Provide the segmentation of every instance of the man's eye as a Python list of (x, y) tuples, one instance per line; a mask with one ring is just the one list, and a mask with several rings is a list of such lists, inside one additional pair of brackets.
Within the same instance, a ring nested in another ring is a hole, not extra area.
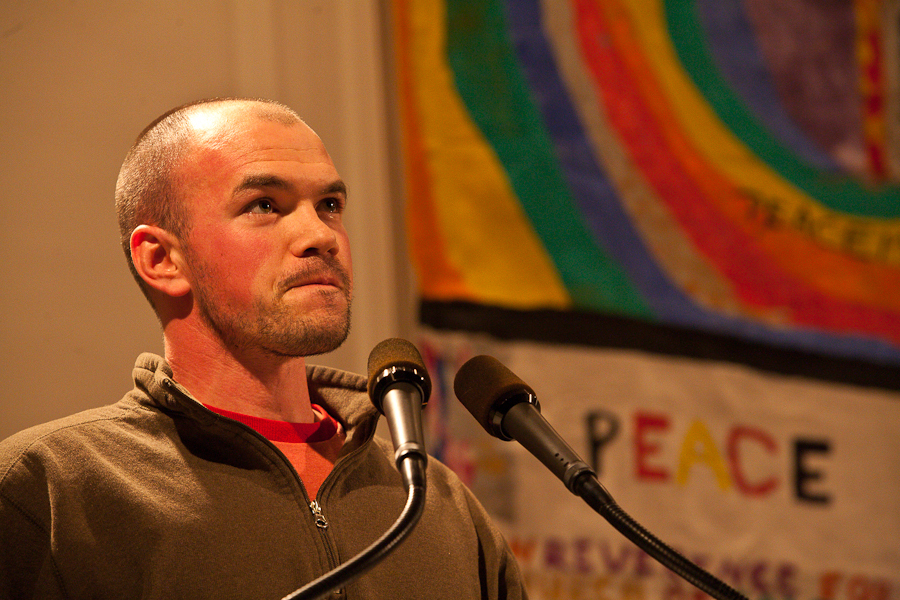
[(343, 208), (343, 203), (340, 199), (334, 198), (328, 198), (323, 200), (320, 204), (320, 209), (325, 212), (332, 213), (338, 213), (342, 212)]
[(248, 206), (247, 212), (253, 214), (272, 214), (275, 210), (274, 203), (270, 199), (264, 198), (256, 201)]

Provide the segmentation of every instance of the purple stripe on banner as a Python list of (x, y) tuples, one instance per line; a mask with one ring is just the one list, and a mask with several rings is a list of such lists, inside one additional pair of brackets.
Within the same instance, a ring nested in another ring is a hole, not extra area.
[(832, 172), (840, 171), (841, 167), (826, 153), (818, 147), (794, 121), (785, 110), (765, 61), (756, 42), (754, 31), (746, 17), (742, 2), (723, 2), (719, 0), (698, 0), (699, 13), (715, 65), (737, 95), (744, 100), (755, 117), (766, 127), (769, 132), (800, 159), (821, 170)]

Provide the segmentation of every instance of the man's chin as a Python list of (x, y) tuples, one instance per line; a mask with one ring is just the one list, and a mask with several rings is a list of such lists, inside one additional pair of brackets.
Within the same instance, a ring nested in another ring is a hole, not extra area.
[(271, 333), (263, 336), (269, 338), (269, 347), (278, 354), (297, 357), (322, 355), (333, 351), (340, 347), (345, 341), (349, 335), (350, 323), (348, 311), (340, 314), (331, 313), (321, 318), (311, 319), (304, 319), (305, 324), (290, 331), (284, 330), (281, 335)]
[(322, 339), (318, 345), (310, 343), (308, 345), (302, 356), (316, 356), (323, 355), (338, 349), (346, 340), (349, 334), (349, 330), (345, 330), (343, 333), (327, 339)]

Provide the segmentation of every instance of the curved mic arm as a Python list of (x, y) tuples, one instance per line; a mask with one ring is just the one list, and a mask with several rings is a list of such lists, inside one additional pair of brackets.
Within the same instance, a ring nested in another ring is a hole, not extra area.
[(592, 472), (582, 472), (573, 482), (571, 490), (582, 499), (622, 534), (640, 548), (674, 573), (717, 600), (748, 600), (744, 595), (686, 558), (671, 548), (638, 523), (620, 507)]
[(345, 563), (283, 598), (283, 600), (310, 600), (321, 597), (349, 583), (383, 560), (411, 532), (421, 516), (425, 505), (425, 497), (424, 464), (412, 464), (413, 460), (424, 463), (422, 457), (416, 454), (408, 454), (398, 461), (398, 466), (407, 484), (408, 492), (407, 502), (402, 512), (391, 528), (367, 548)]

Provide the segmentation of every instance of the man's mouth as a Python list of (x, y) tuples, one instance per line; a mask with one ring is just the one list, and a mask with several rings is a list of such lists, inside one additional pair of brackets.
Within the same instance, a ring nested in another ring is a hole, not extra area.
[(349, 283), (348, 279), (340, 270), (321, 270), (312, 272), (298, 273), (286, 279), (283, 283), (282, 288), (285, 292), (291, 289), (304, 287), (321, 286), (333, 287), (339, 290), (345, 290)]
[(323, 277), (317, 277), (297, 283), (294, 287), (313, 286), (319, 285), (320, 286), (327, 286), (340, 287), (340, 284), (337, 278), (321, 276)]

